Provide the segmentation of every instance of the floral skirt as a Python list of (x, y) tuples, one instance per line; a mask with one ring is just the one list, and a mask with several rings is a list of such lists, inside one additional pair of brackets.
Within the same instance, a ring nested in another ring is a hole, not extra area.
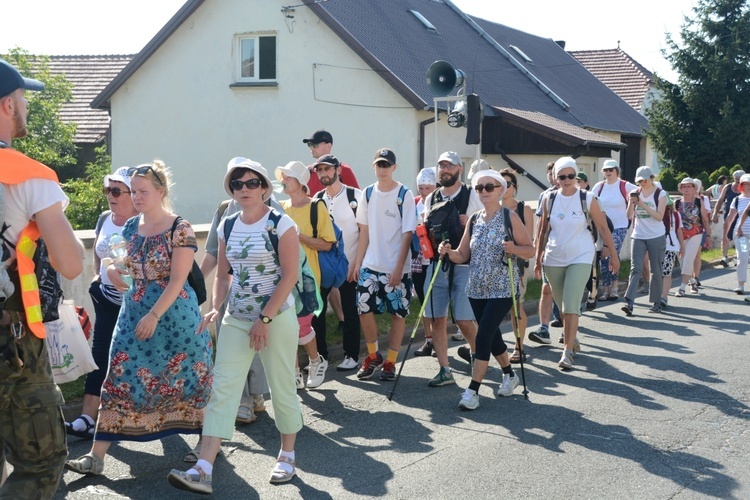
[(149, 281), (139, 290), (133, 287), (125, 294), (113, 336), (109, 359), (109, 369), (101, 391), (101, 402), (95, 440), (112, 441), (124, 440), (143, 441), (156, 440), (175, 433), (200, 433), (203, 423), (204, 409), (211, 394), (213, 344), (208, 330), (195, 334), (200, 321), (200, 311), (194, 291), (186, 286), (169, 309), (162, 316), (152, 337), (143, 341), (135, 339), (135, 329), (140, 319), (147, 314), (163, 292), (164, 282)]

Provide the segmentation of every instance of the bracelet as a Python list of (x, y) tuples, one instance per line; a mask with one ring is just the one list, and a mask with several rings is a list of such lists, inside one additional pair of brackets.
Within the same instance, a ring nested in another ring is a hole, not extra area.
[(160, 316), (155, 313), (153, 309), (152, 308), (149, 312), (149, 313), (154, 315), (157, 319), (158, 322), (161, 318)]

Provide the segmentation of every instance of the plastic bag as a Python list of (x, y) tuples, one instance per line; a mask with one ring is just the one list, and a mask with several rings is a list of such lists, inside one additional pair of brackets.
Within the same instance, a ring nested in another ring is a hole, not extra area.
[(76, 380), (83, 375), (97, 369), (89, 346), (81, 326), (74, 302), (70, 300), (63, 300), (59, 307), (59, 319), (51, 322), (45, 323), (47, 344), (52, 371), (55, 382), (59, 384), (70, 382)]

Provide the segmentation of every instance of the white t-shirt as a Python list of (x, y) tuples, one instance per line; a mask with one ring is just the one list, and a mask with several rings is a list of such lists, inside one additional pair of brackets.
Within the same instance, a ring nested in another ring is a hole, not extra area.
[[(736, 242), (736, 234), (737, 228), (739, 224), (740, 219), (745, 209), (750, 203), (750, 197), (746, 197), (742, 194), (737, 197), (733, 199), (731, 203), (730, 208), (734, 208), (737, 212), (736, 220), (733, 234), (733, 238), (734, 238)], [(748, 217), (742, 227), (743, 235), (750, 235), (750, 217)]]
[[(620, 187), (621, 180), (619, 178), (616, 182), (609, 184), (604, 181), (596, 184), (592, 190), (597, 197), (601, 208), (611, 220), (615, 229), (627, 228), (629, 222), (627, 216), (627, 211), (628, 197), (630, 192), (637, 189), (636, 185), (625, 181), (625, 198)], [(601, 194), (598, 192), (601, 184)]]
[[(97, 256), (101, 259), (110, 256), (109, 247), (109, 238), (115, 233), (122, 235), (123, 226), (119, 226), (114, 223), (112, 218), (112, 214), (109, 214), (104, 221), (102, 225), (99, 233), (95, 242), (95, 251)], [(103, 262), (101, 262), (99, 272), (102, 284), (113, 286), (112, 282), (108, 276)]]
[[(234, 273), (227, 303), (227, 310), (231, 316), (241, 320), (253, 322), (258, 318), (267, 301), (273, 293), (282, 274), (281, 268), (274, 260), (275, 254), (268, 237), (268, 214), (253, 224), (244, 224), (238, 216), (235, 222), (227, 244), (227, 257)], [(296, 226), (290, 217), (282, 214), (276, 230), (279, 240), (288, 229), (296, 230)], [(290, 294), (280, 311), (295, 307), (294, 296)], [(223, 218), (217, 229), (217, 235), (220, 240), (224, 240), (224, 226), (227, 218)]]
[[(580, 191), (578, 189), (570, 196), (563, 196), (560, 190), (548, 192), (545, 196), (543, 202), (547, 207), (549, 215), (550, 232), (545, 249), (543, 264), (552, 267), (566, 267), (573, 264), (593, 264), (595, 249), (593, 238), (587, 227), (587, 221), (581, 205)], [(588, 190), (585, 195), (588, 213), (595, 196)], [(551, 192), (557, 192), (552, 208), (549, 203)]]
[[(353, 209), (350, 204), (346, 190), (347, 186), (343, 185), (342, 189), (332, 199), (328, 194), (327, 190), (324, 190), (323, 198), (328, 208), (330, 214), (337, 226), (341, 229), (344, 243), (344, 253), (351, 264), (356, 258), (359, 242), (359, 229)], [(361, 197), (361, 191), (353, 187), (355, 198), (358, 201)]]
[(4, 235), (6, 239), (16, 245), (22, 231), (34, 217), (35, 214), (61, 201), (63, 210), (68, 207), (69, 199), (56, 182), (45, 179), (30, 179), (19, 184), (11, 185), (5, 185), (6, 193), (6, 204), (5, 223), (9, 226)]
[[(665, 236), (665, 231), (663, 222), (654, 218), (643, 208), (636, 205), (634, 219), (634, 228), (632, 234), (632, 239), (647, 240)], [(647, 198), (641, 191), (640, 199), (650, 208), (658, 212), (657, 207), (654, 201), (655, 188)], [(667, 202), (665, 190), (659, 190), (659, 206), (665, 206)]]
[[(363, 261), (362, 266), (381, 273), (392, 273), (398, 258), (403, 233), (415, 231), (417, 221), (414, 197), (411, 191), (407, 189), (403, 201), (403, 218), (398, 207), (398, 194), (402, 185), (398, 183), (392, 190), (385, 192), (380, 191), (376, 182), (373, 187), (369, 203), (366, 198), (366, 191), (362, 191), (356, 219), (358, 223), (368, 226), (369, 236), (369, 243)], [(403, 265), (403, 274), (408, 274), (410, 270), (411, 253), (407, 252)]]

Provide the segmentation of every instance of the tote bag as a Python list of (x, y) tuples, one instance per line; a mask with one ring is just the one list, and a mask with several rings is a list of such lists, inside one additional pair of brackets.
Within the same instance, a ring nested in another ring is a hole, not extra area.
[(60, 384), (73, 381), (98, 368), (95, 363), (76, 311), (74, 301), (70, 300), (63, 300), (59, 307), (59, 319), (51, 322), (45, 323), (47, 344), (51, 367), (55, 383)]

